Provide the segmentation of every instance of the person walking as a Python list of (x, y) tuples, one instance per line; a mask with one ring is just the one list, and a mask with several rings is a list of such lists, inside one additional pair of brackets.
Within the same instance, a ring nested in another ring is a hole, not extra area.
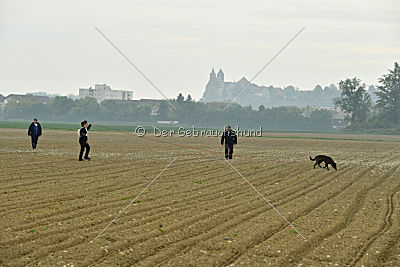
[(42, 135), (42, 129), (40, 124), (37, 119), (38, 118), (34, 118), (33, 122), (30, 125), (28, 129), (28, 136), (31, 136), (32, 145), (32, 149), (35, 151), (36, 149), (39, 137)]
[(91, 159), (89, 157), (90, 147), (88, 143), (88, 132), (90, 129), (92, 125), (93, 124), (88, 124), (87, 120), (85, 120), (81, 122), (81, 125), (82, 127), (79, 131), (78, 129), (79, 141), (81, 147), (79, 157), (79, 161), (83, 161), (83, 159), (82, 157), (85, 150), (86, 148), (86, 151), (84, 159), (89, 160)]
[(232, 159), (233, 153), (233, 148), (237, 143), (237, 137), (236, 132), (232, 130), (230, 125), (228, 125), (226, 130), (221, 137), (221, 145), (224, 145), (225, 142), (225, 159)]

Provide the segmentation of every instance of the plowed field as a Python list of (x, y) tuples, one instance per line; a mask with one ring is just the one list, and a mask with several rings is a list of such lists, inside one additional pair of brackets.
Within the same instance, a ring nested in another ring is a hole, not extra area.
[[(244, 180), (222, 157), (223, 151), (218, 138), (202, 137), (152, 137), (156, 141), (116, 132), (90, 132), (89, 139), (92, 148), (91, 161), (78, 162), (79, 145), (75, 131), (45, 131), (38, 144), (38, 151), (32, 152), (26, 130), (0, 129), (0, 265), (9, 266), (41, 265), (46, 266), (111, 266), (115, 265), (128, 266), (240, 266), (276, 265), (281, 266), (320, 266), (333, 265), (400, 266), (400, 137), (321, 134), (274, 134), (272, 138), (240, 138), (231, 164), (271, 202), (298, 230), (306, 239), (297, 234)], [(314, 169), (309, 155), (328, 154), (338, 163), (338, 170)], [(99, 237), (95, 238), (175, 157), (174, 162)]]

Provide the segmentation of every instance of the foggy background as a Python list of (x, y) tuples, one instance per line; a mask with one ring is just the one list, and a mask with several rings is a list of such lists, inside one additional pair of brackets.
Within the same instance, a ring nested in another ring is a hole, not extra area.
[(400, 54), (400, 1), (260, 1), (128, 1), (1, 1), (0, 7), (0, 93), (4, 95), (41, 91), (66, 95), (71, 93), (78, 94), (78, 88), (87, 88), (97, 83), (108, 83), (113, 89), (134, 90), (134, 98), (163, 98), (160, 94), (145, 81), (99, 34), (93, 27), (99, 27), (160, 89), (168, 97), (174, 98), (180, 91), (185, 95), (190, 94), (198, 101), (202, 95), (212, 67), (224, 69), (226, 81), (236, 81), (244, 76), (249, 79), (297, 32), (305, 25), (305, 30), (254, 82), (260, 85), (288, 86), (293, 85), (303, 89), (313, 89), (316, 84), (327, 85), (348, 77), (358, 77), (368, 84), (376, 84), (378, 78), (391, 67)]

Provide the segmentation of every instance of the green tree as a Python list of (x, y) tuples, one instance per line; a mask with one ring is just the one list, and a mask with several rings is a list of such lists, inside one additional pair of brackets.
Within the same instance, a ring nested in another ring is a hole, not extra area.
[(7, 104), (4, 109), (3, 114), (3, 115), (6, 119), (15, 118), (19, 118), (19, 106), (17, 102), (18, 101), (13, 100), (9, 100)]
[(332, 129), (332, 119), (333, 115), (331, 111), (320, 109), (322, 110), (313, 110), (310, 115), (309, 119), (310, 123), (310, 130), (325, 131), (333, 130)]
[(87, 97), (74, 101), (75, 103), (74, 107), (71, 109), (71, 113), (73, 118), (81, 120), (85, 119), (92, 120), (101, 119), (101, 117), (100, 106), (95, 98)]
[(64, 120), (68, 118), (70, 110), (74, 107), (74, 101), (71, 99), (64, 96), (57, 96), (51, 100), (47, 105), (48, 105), (50, 110), (51, 110), (51, 118), (56, 120), (58, 119), (62, 119)]
[(400, 68), (399, 64), (395, 61), (393, 70), (389, 70), (389, 74), (384, 74), (379, 80), (380, 85), (377, 87), (378, 91), (376, 94), (378, 97), (377, 106), (383, 109), (385, 113), (391, 117), (395, 122), (399, 122), (400, 118)]
[(153, 121), (153, 117), (151, 116), (151, 112), (152, 110), (150, 106), (144, 105), (142, 105), (137, 107), (136, 108), (134, 113), (134, 117), (138, 120), (135, 121)]
[(108, 121), (116, 120), (117, 121), (119, 120), (118, 116), (118, 112), (119, 106), (116, 100), (105, 100), (101, 102), (101, 104), (102, 116), (103, 120)]
[(187, 102), (191, 102), (192, 100), (192, 98), (190, 94), (189, 93), (186, 99)]
[(334, 99), (334, 103), (336, 107), (338, 107), (343, 111), (351, 114), (350, 120), (351, 122), (351, 126), (353, 126), (357, 123), (362, 122), (366, 120), (372, 104), (371, 98), (366, 89), (366, 85), (359, 79), (355, 77), (351, 79), (346, 79), (339, 82), (339, 88), (342, 92), (340, 97)]
[(182, 103), (184, 100), (184, 95), (183, 97), (182, 93), (178, 93), (180, 94), (177, 96), (177, 101), (178, 103)]
[(159, 107), (158, 110), (158, 117), (160, 120), (164, 120), (168, 118), (168, 114), (169, 110), (168, 105), (165, 101), (160, 101)]

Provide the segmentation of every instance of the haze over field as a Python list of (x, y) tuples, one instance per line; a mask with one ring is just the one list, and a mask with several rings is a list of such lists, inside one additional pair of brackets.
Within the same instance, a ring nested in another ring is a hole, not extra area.
[(77, 93), (78, 88), (92, 86), (96, 83), (109, 83), (113, 88), (133, 90), (136, 98), (163, 98), (160, 94), (123, 60), (93, 27), (97, 26), (115, 42), (150, 78), (169, 97), (175, 97), (181, 91), (184, 95), (191, 94), (197, 101), (202, 96), (212, 67), (224, 69), (226, 80), (233, 81), (245, 76), (249, 79), (298, 31), (305, 25), (305, 31), (254, 81), (258, 84), (280, 86), (293, 85), (302, 89), (313, 89), (316, 84), (329, 85), (347, 77), (358, 77), (368, 84), (377, 84), (377, 79), (391, 67), (400, 54), (400, 5), (398, 1), (336, 1), (329, 3), (322, 1), (195, 1), (160, 1), (69, 1), (64, 3), (55, 1), (1, 1), (0, 6), (0, 91), (2, 95), (40, 91), (63, 94)]
[(0, 0), (0, 230), (0, 266), (127, 266), (265, 266), (400, 266), (400, 0), (346, 0), (328, 1), (306, 0), (218, 0), (122, 0), (54, 1)]

